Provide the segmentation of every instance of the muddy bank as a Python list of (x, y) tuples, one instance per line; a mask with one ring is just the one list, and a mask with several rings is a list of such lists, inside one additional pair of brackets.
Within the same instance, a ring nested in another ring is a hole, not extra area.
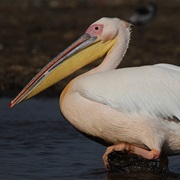
[[(55, 56), (82, 34), (91, 23), (104, 16), (111, 17), (118, 17), (122, 19), (128, 19), (139, 4), (139, 1), (111, 1), (111, 4), (108, 0), (94, 1), (68, 1), (72, 3), (63, 3), (66, 1), (47, 1), (43, 0), (33, 1), (23, 1), (23, 3), (18, 3), (18, 1), (9, 0), (0, 2), (0, 72), (0, 96), (15, 96), (37, 72)], [(162, 0), (153, 1), (157, 4), (158, 10), (157, 15), (153, 21), (144, 27), (133, 27), (132, 37), (129, 49), (120, 67), (136, 66), (148, 64), (163, 63), (170, 63), (180, 65), (179, 57), (180, 53), (179, 40), (180, 25), (179, 27), (180, 12), (179, 9), (180, 5), (180, 1), (175, 0), (164, 3)], [(57, 95), (71, 78), (98, 64), (97, 62), (87, 67), (68, 78), (67, 78), (43, 93), (43, 95)]]

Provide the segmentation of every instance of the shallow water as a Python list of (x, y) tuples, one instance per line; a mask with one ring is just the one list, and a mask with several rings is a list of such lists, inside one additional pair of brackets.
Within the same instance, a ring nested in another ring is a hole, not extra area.
[[(6, 98), (2, 98), (0, 101), (0, 160), (1, 164), (0, 169), (0, 179), (6, 180), (35, 179), (74, 179), (72, 180), (81, 179), (119, 179), (121, 176), (121, 179), (154, 179), (158, 177), (158, 175), (144, 174), (107, 173), (103, 165), (102, 156), (105, 150), (105, 147), (94, 142), (88, 139), (72, 128), (60, 114), (59, 109), (58, 99), (32, 99), (20, 104), (13, 109), (9, 109), (8, 105), (11, 99)], [(180, 156), (177, 156), (170, 158), (170, 169), (175, 173), (180, 174)]]

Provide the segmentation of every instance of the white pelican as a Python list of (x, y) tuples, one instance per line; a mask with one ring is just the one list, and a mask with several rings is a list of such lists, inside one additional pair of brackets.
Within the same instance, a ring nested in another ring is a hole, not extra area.
[(106, 166), (108, 169), (108, 154), (114, 151), (128, 151), (148, 159), (154, 159), (159, 158), (162, 152), (168, 155), (180, 154), (180, 67), (166, 64), (158, 64), (150, 66), (146, 66), (120, 69), (115, 70), (121, 61), (128, 47), (130, 36), (130, 24), (117, 18), (102, 18), (91, 25), (79, 39), (60, 54), (37, 74), (10, 104), (10, 108), (16, 104), (37, 94), (80, 68), (101, 57), (107, 53), (102, 63), (97, 67), (75, 78), (66, 86), (61, 95), (60, 100), (60, 108), (63, 115), (77, 130), (99, 142), (109, 146), (104, 154), (103, 159)]

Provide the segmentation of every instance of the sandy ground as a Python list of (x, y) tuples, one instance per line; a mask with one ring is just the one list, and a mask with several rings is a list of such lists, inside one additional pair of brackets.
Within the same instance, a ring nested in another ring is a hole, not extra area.
[[(12, 0), (1, 0), (0, 3), (0, 96), (13, 96), (17, 94), (41, 68), (45, 65), (55, 56), (85, 32), (86, 28), (92, 23), (102, 17), (118, 17), (122, 19), (128, 19), (132, 14), (135, 8), (140, 5), (140, 1), (134, 0), (116, 0), (110, 1), (106, 0), (96, 1), (85, 1), (79, 0), (75, 1), (61, 1), (53, 0), (49, 1), (45, 0), (26, 0), (22, 1)], [(120, 67), (136, 66), (159, 63), (170, 63), (180, 65), (180, 59), (179, 61), (180, 52), (179, 39), (180, 27), (179, 23), (180, 15), (180, 1), (176, 0), (169, 1), (158, 0), (154, 1), (158, 8), (157, 15), (153, 21), (147, 25), (142, 27), (133, 27), (133, 31), (129, 49)], [(45, 95), (57, 95), (72, 77), (76, 76), (80, 73), (98, 64), (94, 63), (71, 76), (71, 77), (65, 79), (42, 94)]]

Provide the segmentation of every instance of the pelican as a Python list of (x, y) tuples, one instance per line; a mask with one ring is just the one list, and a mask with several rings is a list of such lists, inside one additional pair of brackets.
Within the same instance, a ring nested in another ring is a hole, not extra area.
[(108, 146), (103, 156), (104, 163), (107, 169), (109, 168), (108, 161), (108, 154), (114, 151), (127, 151), (130, 153), (135, 154), (147, 159), (154, 159), (159, 158), (162, 154), (171, 155), (180, 154), (180, 67), (168, 64), (160, 64), (129, 68), (116, 69), (122, 60), (127, 49), (130, 40), (131, 28), (129, 23), (117, 18), (102, 18), (92, 24), (81, 37), (56, 57), (35, 76), (25, 87), (10, 104), (10, 108), (22, 101), (30, 98), (86, 65), (104, 56), (105, 57), (101, 64), (95, 68), (81, 75), (70, 81), (61, 94), (60, 99), (60, 109), (65, 118), (79, 131), (96, 141)]

